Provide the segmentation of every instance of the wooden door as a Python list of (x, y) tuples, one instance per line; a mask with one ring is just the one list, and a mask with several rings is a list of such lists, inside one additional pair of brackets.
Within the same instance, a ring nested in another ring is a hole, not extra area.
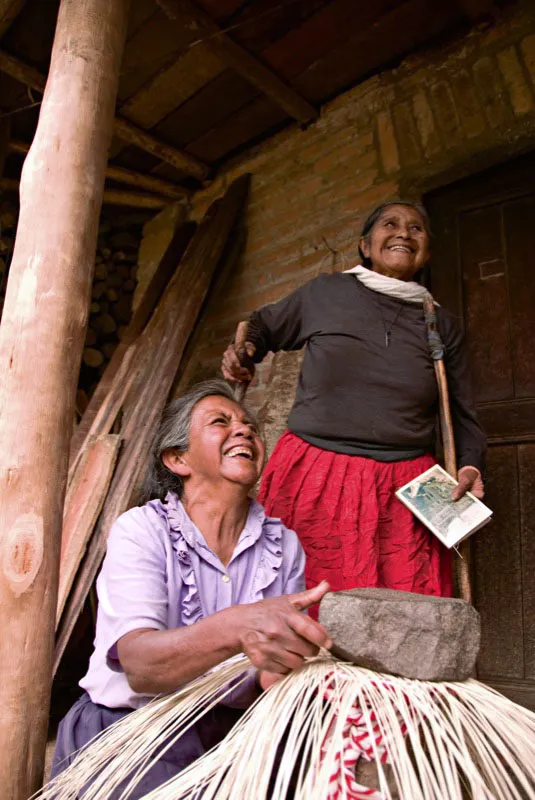
[(493, 522), (473, 537), (475, 603), (482, 616), (483, 635), (477, 676), (524, 705), (535, 708), (535, 153), (429, 195), (426, 199), (434, 232), (430, 281), (435, 298), (457, 315), (464, 328), (471, 361), (476, 402), (480, 419), (489, 437), (488, 474), (486, 501), (494, 511)]

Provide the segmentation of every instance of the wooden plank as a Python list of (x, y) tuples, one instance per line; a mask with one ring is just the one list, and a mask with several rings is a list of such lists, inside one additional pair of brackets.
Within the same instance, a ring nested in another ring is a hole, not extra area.
[[(0, 409), (0, 564), (0, 672), (0, 703), (3, 711), (0, 720), (0, 785), (5, 798), (24, 800), (40, 788), (47, 732), (62, 520), (71, 422), (74, 416), (76, 383), (84, 342), (107, 154), (111, 135), (122, 49), (126, 30), (128, 0), (62, 0), (58, 18), (49, 78), (40, 111), (39, 125), (23, 172), (19, 223), (0, 329)], [(38, 463), (47, 467), (35, 470)]]
[(0, 0), (0, 38), (4, 35), (9, 28), (22, 11), (27, 1), (28, 0)]
[(157, 72), (168, 64), (192, 41), (198, 37), (195, 31), (191, 29), (190, 22), (186, 17), (182, 17), (176, 26), (171, 26), (165, 15), (154, 1), (153, 5), (155, 13), (140, 27), (135, 31), (126, 43), (121, 71), (118, 97), (121, 104), (127, 100)]
[[(245, 106), (258, 98), (258, 92), (252, 85), (235, 73), (227, 70), (158, 124), (156, 131), (179, 147), (185, 147), (206, 135), (217, 139), (216, 129), (221, 125), (228, 126), (231, 115), (243, 109), (242, 114), (246, 115)], [(261, 57), (288, 79), (292, 79), (308, 67), (314, 60), (336, 44), (340, 37), (340, 30), (350, 30), (349, 26), (355, 23), (354, 15), (363, 15), (367, 19), (369, 6), (364, 11), (352, 0), (333, 0), (313, 15), (315, 4), (311, 4), (310, 15), (301, 27), (270, 43), (262, 50)], [(163, 166), (155, 168), (155, 172), (165, 174), (167, 169)], [(379, 10), (387, 3), (395, 0), (379, 0)], [(227, 149), (232, 150), (236, 145), (232, 141)], [(221, 157), (220, 151), (216, 157)]]
[(156, 210), (160, 210), (169, 204), (171, 201), (169, 197), (161, 197), (154, 195), (138, 192), (133, 192), (117, 189), (105, 189), (103, 196), (103, 203), (107, 205), (125, 206), (135, 208), (143, 208)]
[[(147, 324), (165, 289), (176, 269), (188, 245), (195, 228), (195, 223), (187, 223), (177, 228), (125, 332), (104, 372), (72, 437), (70, 451), (71, 471), (75, 464), (85, 442), (110, 431), (114, 421), (127, 393), (129, 376), (134, 380), (136, 372), (132, 363), (137, 352), (136, 341)], [(143, 365), (138, 360), (137, 366), (140, 370)]]
[[(126, 44), (119, 88), (119, 99), (122, 104), (131, 98), (158, 73), (165, 70), (178, 57), (185, 51), (189, 44), (199, 39), (199, 34), (189, 17), (184, 16), (179, 19), (176, 27), (171, 27), (167, 17), (154, 1), (150, 0), (152, 11), (143, 21), (143, 25), (133, 21), (132, 28)], [(222, 19), (225, 23), (241, 4), (235, 0), (216, 0), (217, 11), (213, 14), (213, 8), (206, 9), (214, 19)], [(143, 8), (138, 9), (139, 1), (132, 3), (132, 16), (143, 15)]]
[[(247, 4), (248, 0), (202, 0), (202, 4), (205, 10), (215, 19), (230, 17), (235, 14), (242, 5)], [(231, 19), (227, 20), (230, 24)]]
[[(211, 130), (226, 122), (231, 115), (259, 96), (258, 90), (242, 77), (231, 70), (226, 70), (160, 123), (155, 129), (155, 133), (174, 143), (178, 147), (185, 147)], [(159, 173), (160, 169), (156, 167), (155, 172)]]
[(230, 277), (234, 271), (243, 251), (246, 239), (246, 226), (241, 226), (233, 233), (222, 257), (220, 270), (204, 306), (201, 311), (195, 328), (187, 343), (172, 389), (172, 396), (185, 392), (195, 382), (213, 377), (213, 369), (211, 365), (203, 365), (198, 363), (198, 348), (206, 332), (206, 327), (209, 323), (210, 315), (216, 311), (220, 304), (222, 295), (227, 289)]
[(535, 523), (535, 443), (518, 446), (520, 507), (522, 574), (524, 648), (524, 677), (535, 682)]
[(145, 473), (150, 446), (187, 342), (213, 279), (225, 245), (243, 207), (249, 187), (249, 176), (243, 176), (230, 187), (224, 198), (211, 206), (189, 245), (178, 270), (143, 335), (140, 356), (145, 367), (130, 407), (125, 406), (122, 431), (125, 442), (103, 510), (63, 616), (56, 644), (55, 662), (56, 668), (97, 572), (105, 551), (107, 537), (112, 524), (135, 500), (139, 485)]
[(478, 405), (478, 415), (483, 426), (491, 438), (512, 440), (527, 436), (535, 436), (535, 400), (527, 399), (516, 401), (507, 401)]
[(113, 473), (121, 442), (121, 436), (116, 434), (107, 434), (89, 443), (83, 457), (78, 461), (78, 466), (69, 483), (65, 501), (61, 542), (60, 565), (56, 626), (59, 622), (76, 573), (103, 505)]
[(318, 114), (316, 109), (259, 60), (223, 32), (208, 14), (191, 0), (156, 0), (170, 19), (178, 19), (186, 13), (198, 28), (200, 36), (206, 37), (203, 44), (211, 49), (229, 66), (255, 85), (290, 116), (304, 123), (315, 119)]
[(281, 127), (288, 118), (286, 114), (279, 106), (275, 105), (269, 97), (260, 95), (252, 103), (237, 111), (221, 125), (209, 131), (202, 137), (188, 146), (189, 151), (200, 158), (201, 152), (204, 158), (211, 163), (219, 162), (224, 157), (236, 153), (241, 146), (249, 146), (256, 138), (260, 139), (268, 130), (273, 132)]
[(175, 109), (180, 106), (205, 85), (222, 73), (226, 68), (222, 60), (203, 44), (186, 50), (170, 65), (161, 70), (140, 88), (121, 108), (121, 113), (134, 122), (144, 128), (152, 128)]
[(485, 681), (489, 686), (507, 697), (514, 702), (527, 708), (535, 712), (535, 681), (508, 681), (496, 679)]
[[(181, 52), (176, 60), (164, 67), (136, 92), (121, 108), (121, 113), (144, 128), (152, 128), (224, 71), (227, 67), (222, 60), (208, 49), (205, 44), (192, 43), (192, 47)], [(231, 26), (230, 35), (252, 52), (257, 52), (286, 34), (294, 25), (299, 25), (318, 9), (326, 6), (326, 0), (310, 0), (307, 4), (293, 3), (273, 8), (272, 0), (264, 0), (247, 5), (232, 17)], [(209, 104), (209, 113), (204, 115), (205, 129), (213, 126), (217, 121), (212, 119), (212, 108)], [(233, 91), (231, 87), (226, 95), (233, 99)], [(175, 141), (176, 131), (173, 131), (171, 141)], [(177, 125), (182, 139), (181, 126)], [(263, 61), (270, 63), (262, 54)], [(311, 62), (306, 60), (305, 67)]]
[(141, 173), (108, 163), (106, 170), (106, 178), (137, 187), (176, 200), (180, 200), (189, 197), (191, 193), (188, 189), (153, 175)]
[(535, 398), (535, 361), (533, 357), (533, 344), (535, 340), (535, 280), (531, 271), (535, 249), (535, 194), (505, 203), (503, 209), (504, 236), (507, 243), (507, 278), (508, 286), (514, 393), (516, 398)]
[[(209, 168), (190, 155), (179, 150), (147, 133), (124, 119), (116, 118), (114, 125), (114, 133), (122, 140), (143, 149), (183, 171), (201, 180), (208, 176)], [(46, 77), (37, 70), (18, 59), (0, 50), (0, 70), (26, 85), (38, 91), (43, 93), (46, 85)]]
[(209, 168), (194, 157), (173, 147), (140, 129), (124, 119), (116, 118), (114, 126), (114, 132), (123, 142), (127, 142), (149, 152), (180, 170), (201, 180), (208, 178)]
[(482, 629), (482, 639), (478, 665), (478, 678), (522, 679), (524, 674), (523, 626), (522, 621), (522, 576), (519, 519), (519, 497), (516, 446), (490, 448), (488, 459), (488, 480), (485, 500), (494, 512), (493, 520), (472, 538), (474, 570), (475, 605), (481, 615)]
[[(394, 57), (404, 54), (446, 26), (451, 19), (453, 11), (439, 8), (431, 23), (423, 7), (425, 0), (401, 3), (397, 0), (382, 0), (363, 9), (347, 0), (340, 0), (320, 10), (303, 23), (302, 30), (290, 31), (283, 39), (268, 46), (262, 51), (261, 58), (295, 86), (299, 86), (306, 97), (322, 102), (357, 80), (375, 71), (392, 59), (392, 42), (395, 42)], [(233, 107), (231, 111), (212, 120), (209, 102), (212, 93), (209, 85), (157, 127), (174, 142), (197, 154), (204, 153), (206, 158), (218, 162), (282, 125), (284, 118), (270, 115), (268, 104), (257, 98), (250, 98), (250, 107)], [(182, 123), (183, 115), (198, 138), (185, 138)], [(196, 114), (197, 130), (191, 125), (192, 107), (199, 109), (206, 96), (203, 112)], [(229, 116), (239, 112), (239, 130)], [(419, 15), (418, 23), (407, 21), (413, 12)], [(320, 58), (312, 58), (313, 48), (319, 46)], [(349, 40), (340, 42), (340, 31), (349, 34)], [(220, 105), (227, 100), (230, 93), (219, 99)], [(266, 117), (265, 129), (261, 130), (262, 117)], [(154, 171), (165, 175), (165, 167)], [(364, 19), (355, 20), (356, 13)], [(238, 133), (233, 139), (233, 131)]]
[(312, 9), (313, 13), (274, 42), (266, 43), (262, 51), (262, 58), (288, 80), (292, 80), (317, 61), (342, 44), (345, 38), (357, 29), (362, 32), (376, 22), (384, 13), (388, 13), (399, 0), (378, 0), (372, 4), (357, 3), (353, 0), (332, 0), (328, 4), (323, 3)]
[(147, 24), (148, 20), (158, 12), (153, 0), (135, 0), (135, 2), (131, 3), (129, 15), (125, 51), (131, 38), (142, 26)]
[(382, 14), (371, 27), (354, 25), (347, 30), (349, 36), (345, 41), (339, 42), (325, 56), (314, 63), (292, 83), (315, 102), (322, 102), (373, 73), (378, 73), (387, 65), (399, 60), (404, 56), (461, 18), (462, 14), (453, 4), (435, 4), (431, 15), (428, 0), (397, 0), (390, 10)]
[(5, 52), (0, 50), (0, 70), (25, 85), (43, 94), (46, 86), (46, 77), (38, 70), (23, 62), (19, 59)]
[(508, 293), (505, 258), (502, 240), (502, 227), (501, 208), (496, 205), (461, 213), (459, 223), (460, 250), (462, 254), (463, 290), (467, 341), (470, 351), (476, 402), (502, 401), (514, 397), (511, 339), (509, 326)]
[(272, 0), (255, 0), (255, 2), (244, 5), (240, 11), (232, 17), (228, 32), (232, 39), (253, 54), (262, 54), (262, 61), (271, 66), (264, 56), (265, 48), (275, 42), (285, 38), (292, 31), (300, 28), (315, 13), (329, 4), (329, 0), (309, 0), (305, 3), (299, 2), (274, 4)]

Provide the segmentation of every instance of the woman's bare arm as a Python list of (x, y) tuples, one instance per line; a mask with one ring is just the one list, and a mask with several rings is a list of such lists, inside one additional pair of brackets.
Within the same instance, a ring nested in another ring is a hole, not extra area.
[(325, 581), (316, 587), (303, 592), (244, 605), (234, 606), (203, 619), (191, 626), (164, 631), (140, 629), (126, 633), (117, 643), (118, 657), (132, 690), (140, 693), (157, 694), (172, 691), (237, 653), (244, 652), (258, 669), (282, 675), (300, 666), (306, 657), (315, 655), (320, 647), (331, 647), (327, 632), (320, 624), (299, 612), (320, 601), (329, 588)]

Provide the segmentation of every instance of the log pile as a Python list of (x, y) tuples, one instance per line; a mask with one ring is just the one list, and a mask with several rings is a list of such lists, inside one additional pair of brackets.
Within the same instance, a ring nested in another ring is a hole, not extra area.
[(138, 252), (141, 236), (140, 225), (129, 224), (127, 219), (118, 225), (105, 221), (101, 221), (95, 264), (95, 270), (92, 288), (90, 314), (83, 354), (77, 405), (78, 412), (82, 414), (131, 319), (133, 294), (137, 283), (136, 277)]

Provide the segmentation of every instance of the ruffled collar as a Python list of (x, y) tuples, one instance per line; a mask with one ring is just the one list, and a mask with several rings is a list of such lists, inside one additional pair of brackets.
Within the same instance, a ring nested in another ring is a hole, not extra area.
[[(208, 546), (202, 534), (189, 517), (178, 497), (173, 493), (169, 493), (160, 507), (160, 514), (167, 519), (169, 534), (181, 573), (186, 592), (183, 600), (182, 619), (184, 624), (191, 625), (205, 616), (199, 590), (191, 550), (220, 572), (224, 569), (219, 559)], [(249, 513), (229, 566), (245, 550), (255, 545), (261, 538), (261, 550), (257, 560), (252, 588), (252, 596), (241, 602), (256, 602), (263, 599), (265, 590), (276, 580), (283, 563), (282, 532), (282, 522), (278, 519), (267, 517), (263, 508), (258, 502), (250, 499)]]
[[(164, 509), (171, 531), (178, 532), (182, 535), (188, 546), (196, 550), (202, 557), (206, 557), (206, 550), (217, 560), (217, 557), (209, 547), (203, 535), (188, 515), (182, 503), (174, 493), (168, 491), (164, 503)], [(247, 519), (236, 546), (233, 556), (234, 559), (241, 552), (258, 540), (264, 531), (264, 524), (267, 518), (263, 507), (257, 502), (250, 499)]]

